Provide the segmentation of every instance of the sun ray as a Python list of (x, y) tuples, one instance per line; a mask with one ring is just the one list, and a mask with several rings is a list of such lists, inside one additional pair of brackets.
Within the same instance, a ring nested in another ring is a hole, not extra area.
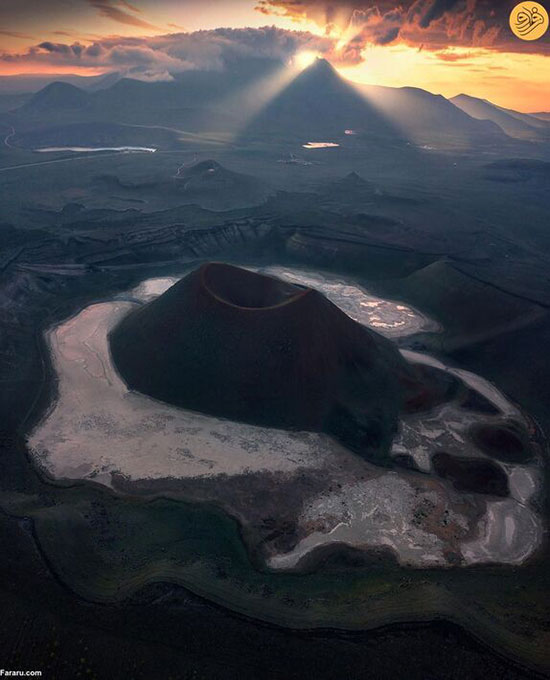
[(293, 58), (293, 65), (301, 71), (311, 65), (319, 57), (318, 53), (311, 51), (303, 51), (296, 54)]

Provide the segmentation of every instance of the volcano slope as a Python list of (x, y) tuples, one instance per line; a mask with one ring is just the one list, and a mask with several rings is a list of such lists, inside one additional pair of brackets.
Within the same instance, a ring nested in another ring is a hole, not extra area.
[(333, 435), (347, 447), (373, 462), (389, 464), (389, 452), (400, 410), (410, 404), (418, 408), (418, 400), (430, 402), (442, 396), (441, 385), (427, 384), (427, 377), (416, 374), (390, 341), (352, 320), (318, 291), (226, 264), (207, 263), (186, 276), (158, 298), (129, 314), (112, 331), (110, 337), (111, 351), (117, 369), (130, 388), (168, 403), (209, 414), (258, 425), (298, 430), (323, 431)]

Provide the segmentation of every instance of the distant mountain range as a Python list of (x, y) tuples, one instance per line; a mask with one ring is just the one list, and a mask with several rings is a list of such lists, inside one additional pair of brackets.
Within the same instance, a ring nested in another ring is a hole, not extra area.
[(86, 90), (92, 91), (108, 87), (115, 83), (121, 78), (121, 74), (117, 72), (110, 73), (94, 76), (84, 76), (73, 74), (24, 74), (9, 76), (0, 76), (0, 95), (9, 95), (32, 94), (54, 82), (60, 82), (72, 84)]
[(528, 140), (550, 140), (550, 114), (527, 114), (497, 106), (486, 100), (462, 94), (448, 100), (474, 119), (492, 121), (502, 129), (508, 136)]
[[(395, 88), (354, 84), (342, 78), (325, 59), (317, 59), (313, 64), (278, 89), (272, 85), (282, 78), (283, 67), (280, 63), (263, 60), (251, 60), (228, 72), (192, 71), (180, 73), (170, 82), (143, 82), (111, 74), (83, 88), (69, 82), (54, 82), (41, 89), (9, 115), (9, 123), (19, 131), (12, 143), (29, 147), (24, 134), (32, 131), (32, 148), (50, 144), (53, 137), (57, 145), (71, 145), (77, 130), (80, 144), (99, 145), (98, 131), (105, 131), (105, 125), (125, 126), (123, 144), (143, 144), (149, 130), (164, 128), (172, 136), (174, 145), (186, 134), (212, 134), (228, 140), (272, 140), (291, 143), (314, 141), (342, 143), (350, 141), (348, 134), (384, 145), (412, 144), (427, 147), (495, 145), (505, 143), (512, 138), (528, 141), (550, 140), (550, 114), (524, 114), (497, 106), (485, 100), (463, 95), (448, 99), (417, 88)], [(132, 142), (127, 126), (134, 126), (136, 142)], [(116, 137), (109, 142), (116, 145)]]
[(489, 120), (479, 120), (470, 116), (441, 95), (435, 95), (422, 89), (410, 87), (396, 88), (367, 85), (358, 88), (370, 103), (382, 113), (411, 141), (421, 144), (440, 144), (449, 138), (468, 143), (478, 144), (485, 141), (496, 140), (502, 136), (502, 130)]

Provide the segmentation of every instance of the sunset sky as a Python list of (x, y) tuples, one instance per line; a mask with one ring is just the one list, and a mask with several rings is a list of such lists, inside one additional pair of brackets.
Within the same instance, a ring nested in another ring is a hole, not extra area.
[(508, 15), (517, 0), (413, 0), (346, 0), (342, 2), (301, 0), (2, 0), (0, 4), (0, 74), (39, 73), (95, 74), (114, 71), (149, 80), (170, 79), (172, 73), (188, 69), (225, 69), (228, 55), (274, 57), (286, 60), (323, 55), (346, 77), (361, 82), (393, 86), (417, 86), (448, 97), (463, 92), (523, 111), (550, 111), (550, 30), (538, 41), (526, 42), (514, 37), (508, 25)]

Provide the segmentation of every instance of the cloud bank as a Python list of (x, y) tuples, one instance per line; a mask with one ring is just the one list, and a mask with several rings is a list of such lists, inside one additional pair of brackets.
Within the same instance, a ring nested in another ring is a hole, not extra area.
[[(399, 43), (433, 51), (444, 61), (451, 62), (459, 58), (449, 47), (487, 48), (499, 51), (531, 52), (550, 55), (550, 40), (527, 42), (517, 39), (508, 28), (509, 1), (488, 0), (403, 0), (399, 3), (388, 0), (377, 0), (373, 3), (363, 0), (257, 0), (256, 10), (268, 16), (284, 16), (299, 21), (313, 22), (321, 29), (318, 33), (272, 27), (254, 28), (223, 28), (186, 33), (180, 32), (150, 37), (107, 37), (93, 41), (59, 42), (43, 41), (22, 52), (0, 54), (0, 61), (10, 65), (35, 66), (41, 69), (61, 67), (88, 68), (114, 70), (145, 80), (170, 80), (173, 74), (188, 70), (223, 70), (239, 59), (252, 58), (268, 58), (287, 62), (298, 52), (306, 50), (322, 54), (338, 66), (348, 66), (360, 63), (365, 59), (365, 48), (371, 45), (388, 45)], [(154, 27), (139, 16), (141, 11), (125, 0), (84, 0), (101, 14), (132, 25)]]
[(176, 33), (149, 38), (137, 37), (119, 37), (107, 38), (88, 44), (77, 42), (71, 44), (46, 41), (38, 44), (19, 54), (0, 54), (0, 60), (6, 63), (46, 65), (53, 67), (66, 66), (102, 68), (132, 73), (136, 77), (149, 80), (170, 79), (170, 74), (190, 70), (222, 70), (239, 60), (249, 58), (263, 58), (288, 62), (298, 51), (309, 50), (325, 54), (334, 48), (334, 39), (300, 31), (290, 31), (273, 27), (257, 28), (203, 30), (192, 33)]

